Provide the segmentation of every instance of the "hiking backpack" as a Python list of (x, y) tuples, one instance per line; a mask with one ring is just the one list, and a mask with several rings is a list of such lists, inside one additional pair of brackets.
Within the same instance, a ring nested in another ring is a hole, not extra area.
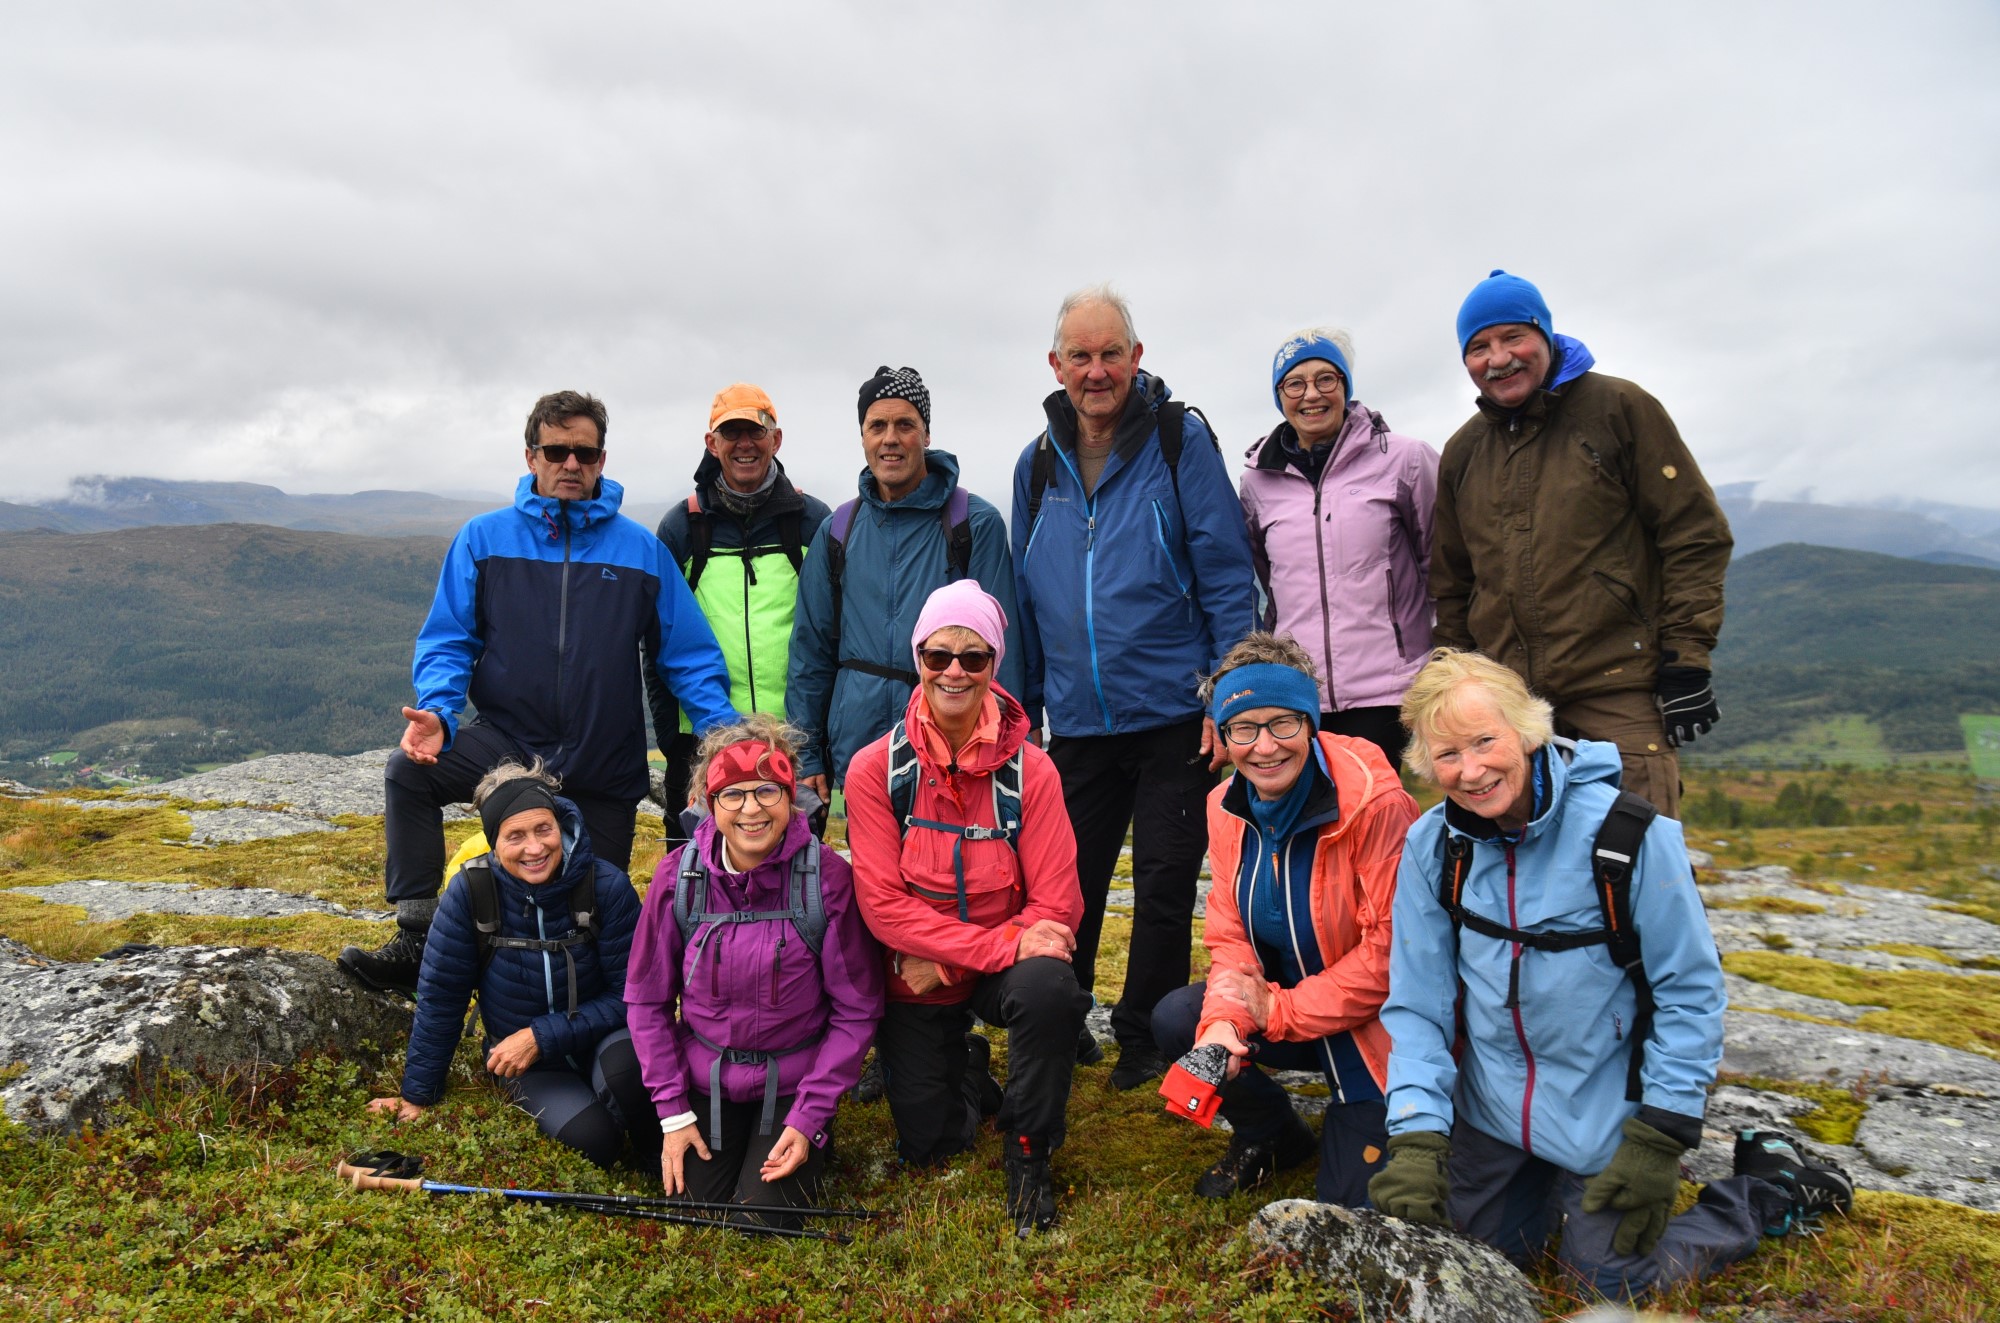
[[(1603, 927), (1575, 932), (1529, 932), (1506, 927), (1462, 906), (1462, 894), (1472, 861), (1472, 839), (1443, 828), (1438, 901), (1452, 920), (1454, 953), (1459, 929), (1467, 926), (1481, 935), (1552, 953), (1605, 944), (1611, 959), (1632, 981), (1636, 999), (1627, 1087), (1627, 1100), (1642, 1102), (1642, 1065), (1656, 1003), (1643, 964), (1640, 941), (1632, 916), (1631, 881), (1634, 864), (1646, 832), (1658, 812), (1648, 800), (1622, 789), (1598, 830), (1592, 846), (1592, 876)], [(1519, 955), (1511, 963), (1507, 1007), (1519, 1006)]]
[[(954, 486), (940, 514), (945, 541), (948, 582), (971, 578), (970, 565), (972, 542), (969, 512), (969, 493), (962, 487)], [(843, 583), (847, 540), (859, 505), (858, 498), (846, 501), (831, 513), (827, 552), (829, 584), (832, 597), (832, 631), (836, 656), (838, 652), (843, 610)], [(915, 671), (857, 659), (840, 659), (838, 666), (917, 687), (921, 680)]]
[(547, 953), (561, 950), (565, 959), (568, 981), (568, 1018), (575, 1018), (579, 1004), (573, 947), (596, 940), (598, 929), (595, 911), (595, 878), (587, 878), (570, 887), (569, 902), (573, 930), (561, 939), (543, 939), (505, 936), (501, 931), (501, 910), (498, 885), (492, 874), (490, 853), (477, 856), (463, 864), (459, 877), (468, 888), (481, 981), (496, 949), (503, 948)]
[(957, 837), (952, 848), (956, 892), (949, 894), (930, 891), (906, 882), (912, 892), (930, 899), (955, 899), (960, 922), (969, 922), (968, 898), (965, 883), (962, 848), (965, 841), (999, 839), (1015, 850), (1021, 824), (1024, 744), (990, 775), (995, 827), (976, 827), (917, 818), (912, 812), (921, 763), (908, 737), (905, 722), (897, 721), (890, 733), (886, 764), (887, 787), (891, 808), (902, 836), (913, 826), (950, 833)]
[[(1177, 512), (1181, 514), (1183, 526), (1186, 522), (1178, 485), (1178, 468), (1184, 445), (1184, 418), (1190, 410), (1200, 419), (1208, 433), (1211, 444), (1219, 447), (1214, 430), (1200, 409), (1171, 398), (1161, 403), (1155, 415), (1162, 456), (1167, 466), (1174, 493)], [(1045, 491), (1054, 481), (1056, 459), (1051, 431), (1046, 427), (1041, 434), (1031, 463), (1026, 527), (1032, 532), (1041, 507)]]
[[(691, 591), (697, 587), (707, 564), (715, 555), (742, 559), (752, 582), (756, 580), (749, 561), (774, 549), (768, 545), (713, 548), (714, 515), (702, 508), (697, 492), (688, 496), (685, 508), (688, 522), (690, 552), (685, 577)], [(796, 574), (803, 562), (802, 524), (804, 512), (802, 508), (781, 514), (775, 521), (779, 540), (778, 550), (783, 552)], [(745, 537), (749, 533), (745, 523)]]

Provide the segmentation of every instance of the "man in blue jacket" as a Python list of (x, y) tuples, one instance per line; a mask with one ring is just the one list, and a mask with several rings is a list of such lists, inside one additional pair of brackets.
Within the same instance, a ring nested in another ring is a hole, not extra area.
[(1013, 571), (1004, 521), (994, 505), (958, 487), (959, 467), (954, 455), (930, 447), (931, 398), (915, 369), (882, 367), (860, 388), (858, 404), (865, 468), (859, 478), (859, 495), (834, 511), (812, 539), (800, 577), (791, 639), (785, 709), (788, 720), (809, 736), (799, 759), (799, 778), (826, 800), (858, 750), (881, 736), (901, 719), (919, 678), (911, 669), (910, 636), (929, 593), (951, 580), (971, 577), (1000, 602), (1008, 618), (1005, 659), (998, 668), (998, 685), (1018, 697), (1023, 680)]
[[(541, 758), (579, 811), (597, 857), (625, 871), (629, 866), (637, 802), (647, 791), (645, 704), (638, 659), (642, 647), (698, 729), (736, 720), (723, 656), (670, 553), (649, 530), (618, 513), (624, 489), (603, 476), (607, 412), (592, 396), (564, 390), (538, 399), (526, 423), (526, 467), (511, 508), (476, 517), (461, 530), (446, 553), (434, 601), (417, 639), (413, 668), (416, 705), (402, 709), (407, 727), (385, 770), (386, 895), (397, 911), (398, 934), (376, 952), (346, 947), (339, 963), (366, 984), (414, 996), (424, 946), (443, 879), (442, 806), (467, 801), (482, 775), (502, 761)], [(468, 701), (477, 709), (474, 722), (459, 723)]]
[[(1188, 982), (1196, 881), (1205, 847), (1205, 806), (1216, 739), (1196, 696), (1197, 675), (1213, 672), (1227, 648), (1258, 627), (1252, 555), (1244, 518), (1215, 439), (1201, 418), (1173, 402), (1164, 381), (1139, 369), (1143, 350), (1124, 300), (1105, 285), (1074, 292), (1061, 306), (1049, 361), (1062, 388), (1045, 400), (1046, 426), (1015, 466), (1012, 529), (1028, 674), (1027, 709), (1047, 708), (1048, 750), (1060, 771), (1075, 836), (1086, 911), (1074, 958), (1080, 979), (1090, 987), (1111, 874), (1131, 827), (1135, 910), (1125, 986), (1111, 1020), (1121, 1053), (1111, 1081), (1120, 1090), (1137, 1087), (1165, 1070), (1149, 1028), (1155, 1002)], [(1079, 1044), (1080, 1059), (1095, 1060), (1095, 1044)]]

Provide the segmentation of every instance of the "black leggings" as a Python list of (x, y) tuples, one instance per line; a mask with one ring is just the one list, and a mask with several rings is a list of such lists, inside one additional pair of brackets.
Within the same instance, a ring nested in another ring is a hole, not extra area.
[(655, 1108), (643, 1081), (629, 1031), (622, 1029), (601, 1040), (592, 1057), (587, 1078), (564, 1062), (542, 1063), (517, 1077), (498, 1081), (516, 1105), (533, 1117), (544, 1134), (578, 1151), (599, 1167), (609, 1168), (623, 1152), (629, 1134), (633, 1150), (631, 1165), (641, 1171), (658, 1170), (661, 1138)]

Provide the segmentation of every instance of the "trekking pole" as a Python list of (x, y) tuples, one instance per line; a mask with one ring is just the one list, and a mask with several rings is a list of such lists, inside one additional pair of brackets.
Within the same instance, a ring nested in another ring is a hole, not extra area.
[(747, 1205), (593, 1193), (545, 1191), (449, 1184), (420, 1179), (423, 1158), (389, 1151), (356, 1153), (336, 1165), (336, 1174), (355, 1189), (426, 1193), (434, 1196), (490, 1194), (512, 1200), (689, 1225), (725, 1227), (750, 1233), (849, 1242), (849, 1237), (829, 1232), (689, 1216), (685, 1212), (702, 1211), (739, 1213), (767, 1211), (775, 1215), (873, 1219), (884, 1214), (866, 1209), (771, 1208), (762, 1210)]

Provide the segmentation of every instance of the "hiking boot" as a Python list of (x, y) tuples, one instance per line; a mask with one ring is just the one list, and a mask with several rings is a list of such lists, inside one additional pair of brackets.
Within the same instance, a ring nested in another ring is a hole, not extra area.
[(1313, 1132), (1293, 1113), (1283, 1135), (1274, 1142), (1247, 1143), (1240, 1134), (1233, 1134), (1226, 1154), (1199, 1178), (1193, 1190), (1200, 1197), (1218, 1199), (1251, 1189), (1267, 1180), (1278, 1171), (1301, 1165), (1313, 1157), (1317, 1147)]
[(1003, 1157), (1008, 1215), (1014, 1220), (1016, 1237), (1025, 1239), (1035, 1231), (1051, 1229), (1057, 1221), (1054, 1186), (1046, 1142), (1023, 1135), (1008, 1135), (1006, 1139)]
[(396, 935), (377, 950), (370, 952), (354, 946), (345, 947), (336, 961), (340, 967), (369, 987), (415, 998), (428, 929), (412, 929), (398, 926)]
[(1766, 1235), (1781, 1235), (1799, 1223), (1812, 1221), (1829, 1213), (1848, 1214), (1852, 1209), (1854, 1186), (1842, 1167), (1808, 1158), (1803, 1147), (1779, 1131), (1740, 1130), (1734, 1149), (1734, 1175), (1756, 1177), (1782, 1189), (1790, 1199), (1790, 1207), (1782, 1222), (1764, 1227)]
[(886, 1083), (878, 1055), (871, 1049), (866, 1058), (859, 1078), (852, 1090), (852, 1096), (860, 1103), (872, 1103), (882, 1099), (886, 1092)]
[(1079, 1033), (1075, 1060), (1077, 1065), (1086, 1066), (1094, 1066), (1104, 1061), (1104, 1050), (1086, 1025)]
[(1152, 1046), (1126, 1046), (1121, 1049), (1119, 1058), (1110, 1075), (1111, 1088), (1118, 1091), (1130, 1091), (1164, 1075), (1168, 1064)]

